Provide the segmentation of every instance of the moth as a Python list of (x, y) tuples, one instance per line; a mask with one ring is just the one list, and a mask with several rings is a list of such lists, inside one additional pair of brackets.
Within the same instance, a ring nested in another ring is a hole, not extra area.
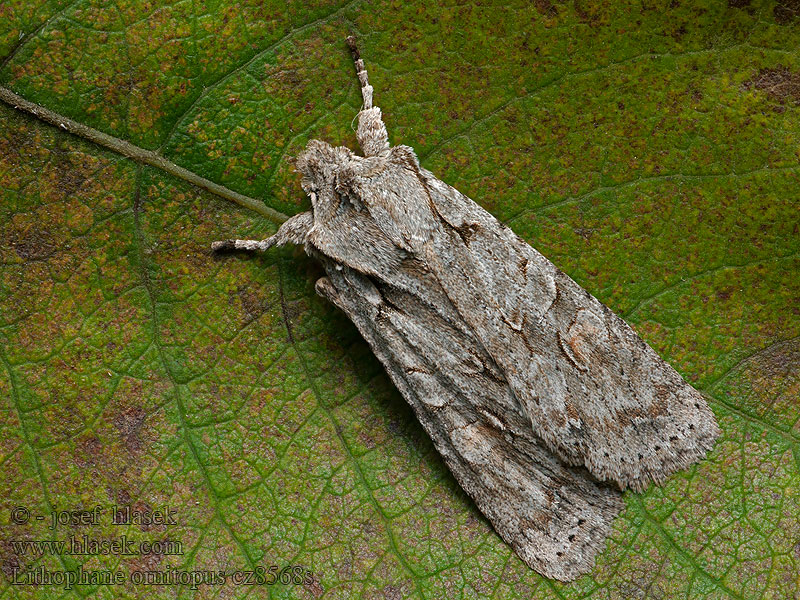
[(327, 275), (316, 282), (316, 291), (337, 306), (352, 320), (418, 418), (453, 474), (496, 530), (526, 564), (545, 576), (567, 582), (590, 570), (622, 505), (622, 490), (640, 491), (703, 458), (720, 433), (707, 401), (633, 331), (630, 326), (479, 205), (420, 166), (412, 147), (391, 144), (354, 38), (346, 39), (353, 56), (364, 102), (358, 116), (357, 139), (363, 155), (313, 139), (295, 161), (312, 208), (287, 220), (272, 237), (264, 240), (229, 240), (212, 243), (212, 250), (264, 250), (285, 244), (302, 244), (307, 254), (321, 262)]

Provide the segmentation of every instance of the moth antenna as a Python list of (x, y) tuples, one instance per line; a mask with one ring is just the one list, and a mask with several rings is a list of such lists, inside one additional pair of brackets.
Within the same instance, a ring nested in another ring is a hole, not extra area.
[(355, 37), (351, 35), (346, 38), (346, 42), (351, 52), (354, 62), (358, 78), (361, 86), (361, 90), (365, 111), (373, 107), (373, 87), (369, 85), (367, 72), (363, 60), (360, 56)]
[(365, 157), (380, 156), (388, 152), (390, 148), (387, 131), (382, 119), (380, 108), (373, 106), (373, 87), (369, 85), (366, 68), (358, 50), (355, 37), (351, 35), (346, 38), (346, 42), (352, 54), (361, 89), (363, 101), (363, 108), (358, 115), (359, 123), (356, 135)]

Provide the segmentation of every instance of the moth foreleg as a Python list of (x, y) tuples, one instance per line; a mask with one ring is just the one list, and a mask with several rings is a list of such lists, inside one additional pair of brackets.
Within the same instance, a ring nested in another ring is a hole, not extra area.
[(325, 298), (334, 304), (338, 306), (338, 292), (328, 277), (320, 277), (315, 284), (315, 292), (321, 297)]
[(274, 244), (270, 244), (271, 237), (264, 240), (236, 239), (221, 240), (213, 242), (211, 246), (212, 251), (217, 252), (225, 252), (238, 250), (251, 251), (266, 251)]
[(265, 251), (274, 246), (281, 246), (288, 243), (297, 244), (303, 244), (307, 235), (313, 224), (313, 214), (310, 210), (294, 216), (285, 221), (274, 235), (263, 240), (231, 239), (213, 242), (211, 246), (212, 251), (220, 252), (240, 250), (249, 251)]

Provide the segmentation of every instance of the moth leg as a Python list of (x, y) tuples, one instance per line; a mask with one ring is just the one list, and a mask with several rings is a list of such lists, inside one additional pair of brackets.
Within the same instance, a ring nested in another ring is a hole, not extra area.
[(356, 134), (359, 144), (365, 157), (378, 156), (387, 153), (389, 149), (388, 133), (382, 120), (380, 107), (373, 106), (373, 88), (368, 82), (367, 71), (361, 58), (353, 36), (349, 36), (346, 40), (352, 54), (357, 74), (361, 87), (363, 102), (363, 108), (358, 114), (359, 122)]
[(303, 244), (309, 231), (313, 225), (313, 214), (310, 210), (296, 215), (284, 222), (273, 236), (263, 240), (254, 240), (232, 239), (212, 242), (211, 249), (215, 252), (222, 252), (238, 250), (253, 251), (265, 251), (274, 246), (281, 246), (288, 243), (297, 244)]
[(325, 298), (334, 304), (338, 306), (339, 304), (338, 292), (328, 277), (320, 277), (315, 284), (315, 292), (321, 297)]

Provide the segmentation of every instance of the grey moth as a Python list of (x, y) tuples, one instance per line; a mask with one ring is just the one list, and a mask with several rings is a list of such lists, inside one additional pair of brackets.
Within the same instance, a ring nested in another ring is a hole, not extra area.
[(299, 244), (323, 265), (327, 275), (316, 282), (316, 291), (341, 309), (353, 322), (413, 410), (453, 474), (500, 535), (526, 564), (545, 576), (567, 582), (590, 570), (622, 505), (621, 490), (640, 491), (703, 458), (720, 433), (707, 401), (649, 347), (625, 322), (479, 205), (420, 166), (412, 147), (391, 144), (353, 37), (348, 38), (364, 100), (358, 116), (357, 139), (364, 156), (314, 139), (295, 161), (313, 208), (287, 220), (272, 237), (264, 240), (229, 240), (213, 243), (213, 250), (265, 250), (285, 243)]

